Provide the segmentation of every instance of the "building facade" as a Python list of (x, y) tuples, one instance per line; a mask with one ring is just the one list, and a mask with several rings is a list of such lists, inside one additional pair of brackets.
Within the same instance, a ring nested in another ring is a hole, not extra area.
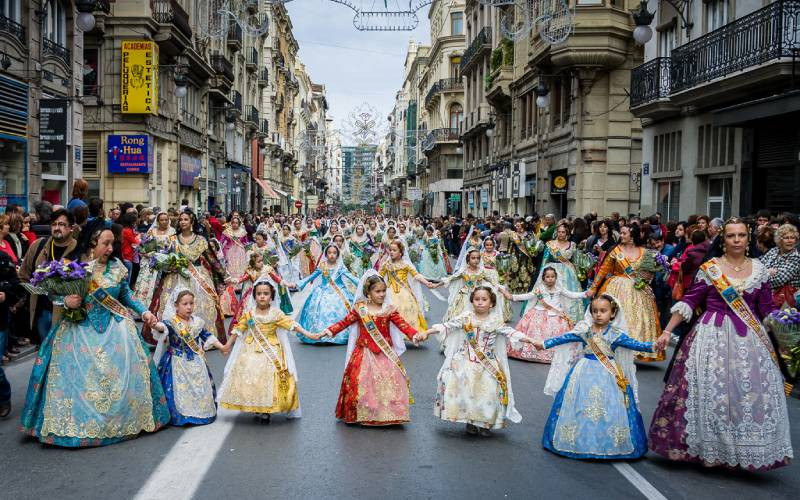
[(655, 14), (652, 24), (653, 36), (644, 46), (644, 63), (634, 69), (631, 78), (631, 110), (643, 123), (643, 151), (641, 169), (641, 201), (643, 214), (659, 211), (666, 220), (681, 220), (693, 213), (725, 218), (753, 213), (762, 207), (778, 211), (800, 211), (797, 193), (800, 188), (800, 90), (792, 68), (800, 42), (797, 27), (798, 0), (785, 0), (772, 2), (717, 0), (688, 4), (680, 11), (667, 2), (652, 0), (647, 3), (648, 11)]

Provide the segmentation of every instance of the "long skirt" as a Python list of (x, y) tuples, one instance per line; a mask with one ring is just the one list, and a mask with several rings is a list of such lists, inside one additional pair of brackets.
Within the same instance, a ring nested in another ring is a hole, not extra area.
[[(632, 280), (623, 276), (612, 276), (606, 281), (598, 295), (604, 293), (609, 293), (619, 300), (624, 310), (628, 331), (628, 336), (642, 342), (655, 342), (661, 333), (661, 327), (659, 321), (659, 314), (652, 289), (648, 287), (641, 289), (636, 289)], [(651, 362), (665, 360), (665, 351), (653, 353), (639, 352), (636, 356), (636, 360)]]
[[(305, 302), (297, 318), (298, 323), (306, 330), (310, 332), (320, 332), (331, 325), (343, 319), (349, 313), (349, 305), (354, 299), (348, 288), (339, 284), (338, 287), (348, 304), (346, 304), (335, 290), (327, 282), (322, 282), (315, 287)], [(323, 338), (319, 340), (313, 340), (297, 332), (298, 337), (303, 343), (312, 344), (347, 344), (348, 338), (348, 329), (331, 338)]]
[(738, 335), (730, 319), (726, 317), (718, 328), (711, 317), (707, 325), (699, 322), (688, 334), (676, 355), (672, 370), (653, 417), (649, 433), (652, 451), (672, 460), (736, 467), (752, 470), (766, 470), (786, 465), (793, 456), (790, 434), (790, 426), (782, 375), (762, 342), (751, 329), (744, 337)]
[(507, 424), (506, 409), (502, 402), (500, 385), (492, 374), (477, 360), (471, 360), (466, 348), (462, 348), (442, 367), (437, 378), (437, 391), (434, 403), (434, 415), (445, 421), (470, 424), (480, 427), (494, 429), (504, 428)]
[[(533, 308), (528, 310), (515, 327), (516, 330), (526, 333), (531, 338), (542, 342), (548, 339), (562, 335), (570, 329), (566, 320), (557, 315), (549, 315), (547, 311)], [(536, 350), (530, 343), (521, 343), (520, 348), (514, 349), (509, 341), (507, 345), (507, 353), (509, 357), (522, 360), (544, 363), (551, 363), (553, 355), (553, 351), (549, 349), (545, 350)]]
[(353, 352), (345, 370), (336, 409), (336, 417), (348, 423), (358, 423), (364, 425), (390, 425), (410, 422), (409, 409), (409, 392), (406, 379), (395, 364), (381, 352), (375, 353), (366, 347), (358, 346)]
[(176, 426), (181, 426), (189, 424), (201, 425), (211, 423), (216, 419), (215, 388), (212, 375), (203, 358), (194, 354), (190, 360), (186, 354), (175, 354), (170, 348), (159, 361), (158, 372), (165, 394), (171, 417), (170, 424)]

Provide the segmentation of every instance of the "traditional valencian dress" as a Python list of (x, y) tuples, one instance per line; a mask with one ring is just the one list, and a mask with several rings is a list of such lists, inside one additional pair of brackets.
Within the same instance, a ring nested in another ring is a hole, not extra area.
[(447, 421), (470, 424), (483, 428), (493, 429), (504, 428), (509, 420), (518, 424), (522, 418), (515, 407), (506, 352), (506, 341), (517, 342), (524, 334), (504, 325), (500, 314), (491, 314), (483, 320), (478, 319), (472, 311), (466, 311), (455, 319), (433, 326), (444, 338), (445, 353), (446, 359), (438, 374), (434, 410), (435, 416)]
[(205, 359), (205, 351), (217, 341), (216, 337), (205, 329), (202, 319), (193, 316), (190, 321), (186, 321), (176, 315), (163, 321), (166, 331), (162, 333), (154, 332), (154, 336), (159, 342), (154, 358), (166, 397), (171, 417), (170, 424), (177, 426), (189, 424), (203, 425), (213, 422), (216, 418), (215, 389), (213, 378)]
[(248, 310), (241, 318), (237, 324), (233, 334), (239, 337), (226, 364), (224, 372), (225, 377), (219, 391), (218, 400), (221, 407), (228, 409), (263, 414), (287, 413), (289, 417), (300, 417), (300, 409), (297, 388), (297, 371), (286, 331), (294, 328), (296, 323), (273, 305), (266, 313), (262, 314), (257, 309)]
[[(134, 299), (144, 304), (150, 304), (151, 302), (158, 278), (158, 271), (150, 267), (150, 262), (149, 255), (142, 254), (140, 257), (140, 270), (134, 288)], [(176, 233), (173, 227), (168, 227), (166, 234), (160, 234), (155, 224), (146, 232), (147, 236), (156, 240), (159, 251), (160, 250), (168, 247), (170, 243), (170, 237)]]
[(350, 333), (346, 365), (336, 409), (336, 417), (348, 423), (358, 423), (364, 425), (389, 425), (410, 422), (409, 407), (411, 397), (408, 376), (399, 356), (406, 350), (401, 332), (411, 341), (417, 331), (403, 319), (399, 312), (391, 306), (385, 305), (383, 311), (376, 315), (369, 315), (364, 301), (358, 301), (344, 319), (327, 328), (334, 336), (357, 322), (357, 330)]
[(442, 242), (438, 237), (434, 236), (429, 237), (425, 236), (420, 241), (420, 262), (418, 266), (419, 272), (428, 278), (438, 280), (446, 277), (448, 273), (449, 261), (448, 255), (443, 246)]
[(653, 417), (649, 433), (651, 450), (672, 460), (718, 465), (754, 470), (765, 470), (787, 465), (793, 455), (783, 377), (777, 363), (774, 344), (760, 322), (778, 308), (774, 305), (767, 268), (759, 261), (752, 259), (752, 274), (743, 280), (725, 276), (715, 258), (701, 266), (692, 285), (671, 310), (679, 313), (688, 321), (698, 307), (704, 309), (694, 327), (682, 340), (677, 349), (665, 388)]
[(231, 278), (237, 281), (246, 270), (248, 263), (247, 259), (249, 239), (245, 228), (241, 226), (235, 230), (227, 224), (220, 238), (220, 242), (225, 261), (226, 271)]
[[(603, 261), (591, 289), (597, 295), (608, 293), (617, 298), (626, 314), (627, 334), (631, 337), (642, 342), (655, 342), (661, 333), (658, 310), (652, 289), (649, 285), (638, 289), (636, 285), (640, 275), (638, 268), (647, 249), (639, 248), (639, 256), (635, 261), (631, 262), (627, 259), (620, 247), (616, 247), (608, 253)], [(642, 361), (662, 361), (665, 357), (665, 351), (650, 353), (640, 353), (636, 358)]]
[[(227, 276), (225, 271), (203, 237), (195, 235), (191, 242), (182, 244), (178, 235), (171, 237), (171, 243), (179, 253), (189, 259), (188, 277), (178, 273), (162, 274), (149, 309), (158, 317), (162, 317), (164, 311), (169, 302), (169, 298), (173, 290), (177, 288), (186, 288), (194, 292), (195, 302), (194, 315), (202, 319), (207, 328), (213, 333), (224, 343), (226, 338), (219, 298), (216, 292), (216, 286), (225, 282)], [(144, 325), (142, 329), (142, 334), (146, 340), (150, 340), (150, 326)]]
[(507, 285), (510, 292), (515, 293), (526, 293), (530, 290), (535, 279), (535, 273), (536, 267), (534, 259), (535, 256), (530, 253), (528, 240), (533, 240), (538, 244), (535, 234), (520, 234), (516, 232), (503, 232), (500, 237), (503, 238), (505, 234), (508, 239), (506, 247), (511, 257), (509, 267)]
[[(152, 432), (169, 423), (170, 416), (162, 386), (146, 345), (142, 341), (128, 307), (140, 315), (147, 310), (142, 304), (132, 299), (132, 293), (127, 284), (127, 270), (121, 261), (113, 259), (106, 264), (101, 274), (95, 273), (89, 295), (83, 300), (88, 316), (77, 324), (63, 318), (54, 325), (41, 345), (32, 369), (21, 426), (23, 432), (37, 438), (44, 443), (67, 447), (103, 446), (135, 437), (142, 431)], [(102, 265), (92, 260), (90, 269)]]
[(255, 283), (264, 278), (268, 278), (275, 288), (280, 297), (280, 310), (286, 314), (292, 314), (293, 308), (288, 289), (284, 284), (282, 278), (272, 266), (265, 264), (260, 273), (254, 269), (249, 268), (241, 278), (241, 282), (243, 286), (242, 291), (241, 299), (238, 303), (238, 307), (228, 328), (228, 334), (230, 335), (242, 316), (248, 303), (248, 299), (252, 296)]
[(387, 293), (392, 304), (394, 304), (401, 316), (414, 328), (419, 331), (427, 331), (427, 323), (425, 317), (425, 313), (427, 309), (427, 303), (422, 294), (420, 285), (414, 278), (418, 274), (414, 266), (407, 261), (393, 262), (387, 259), (377, 273), (387, 282)]
[[(528, 301), (525, 313), (516, 326), (517, 330), (524, 332), (532, 339), (540, 341), (559, 336), (571, 329), (574, 323), (572, 319), (567, 315), (568, 305), (573, 302), (581, 302), (585, 297), (584, 293), (565, 290), (556, 285), (550, 289), (543, 284), (535, 287), (531, 294), (513, 294), (513, 301)], [(512, 358), (543, 363), (550, 363), (553, 355), (550, 350), (540, 351), (535, 349), (532, 344), (523, 344), (519, 350), (509, 347), (508, 356)]]
[[(441, 280), (448, 286), (449, 293), (448, 302), (448, 307), (443, 318), (445, 322), (460, 316), (467, 308), (470, 304), (469, 297), (473, 290), (479, 286), (489, 286), (495, 289), (498, 285), (497, 273), (488, 271), (481, 266), (477, 272), (471, 271), (467, 265), (463, 266), (452, 275)], [(507, 316), (510, 320), (510, 311), (502, 295), (498, 295), (495, 310), (501, 313), (505, 322)]]
[[(299, 281), (296, 287), (301, 291), (308, 285), (319, 279), (318, 283), (312, 285), (313, 289), (305, 300), (297, 317), (300, 325), (309, 332), (319, 332), (329, 325), (341, 320), (349, 313), (354, 296), (347, 283), (353, 288), (359, 281), (344, 267), (341, 256), (332, 268), (326, 261), (320, 263), (316, 270), (308, 277)], [(312, 340), (299, 333), (297, 335), (301, 342), (311, 344), (327, 343), (346, 344), (348, 339), (347, 333), (343, 332), (331, 339)]]
[[(572, 360), (564, 381), (556, 395), (542, 438), (543, 447), (551, 452), (571, 458), (582, 459), (629, 459), (642, 457), (647, 451), (647, 442), (642, 417), (638, 409), (636, 391), (630, 379), (635, 379), (632, 354), (622, 363), (620, 359), (624, 350), (653, 352), (653, 343), (636, 341), (614, 326), (608, 325), (602, 333), (592, 332), (587, 321), (578, 324), (575, 330), (561, 336), (544, 340), (544, 347), (548, 349), (570, 343), (575, 343), (582, 347), (577, 353), (577, 361)], [(552, 385), (554, 380), (549, 379), (548, 383)], [(555, 363), (554, 369), (559, 370)]]
[(351, 273), (358, 278), (362, 276), (366, 270), (370, 268), (371, 257), (374, 250), (370, 244), (368, 237), (364, 235), (361, 240), (357, 240), (357, 235), (353, 234), (346, 242), (345, 254), (349, 256), (347, 266)]
[[(564, 291), (573, 292), (582, 292), (577, 270), (573, 260), (581, 252), (572, 241), (566, 249), (561, 249), (554, 240), (546, 243), (540, 271), (535, 283), (534, 288), (544, 289), (544, 284), (542, 280), (542, 275), (545, 268), (549, 267), (554, 269), (557, 273), (556, 286)], [(575, 300), (564, 304), (566, 309), (564, 311), (573, 323), (580, 322), (588, 305), (588, 300)]]

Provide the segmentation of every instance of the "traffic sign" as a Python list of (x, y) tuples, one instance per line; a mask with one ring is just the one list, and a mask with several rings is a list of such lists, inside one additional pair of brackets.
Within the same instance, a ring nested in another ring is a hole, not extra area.
[(302, 208), (303, 204), (303, 202), (299, 200), (296, 200), (294, 204), (295, 208), (299, 209)]

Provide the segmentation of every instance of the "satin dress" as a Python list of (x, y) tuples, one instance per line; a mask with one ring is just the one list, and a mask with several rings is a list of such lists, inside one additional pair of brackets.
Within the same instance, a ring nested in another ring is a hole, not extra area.
[[(331, 268), (326, 262), (322, 262), (311, 275), (297, 283), (298, 290), (302, 290), (319, 277), (319, 282), (314, 284), (313, 289), (303, 305), (297, 317), (298, 323), (309, 332), (319, 332), (328, 326), (344, 318), (350, 311), (354, 296), (347, 283), (353, 288), (357, 285), (359, 280), (352, 275), (342, 264)], [(347, 332), (343, 332), (333, 338), (325, 338), (318, 340), (313, 340), (297, 332), (298, 337), (303, 343), (312, 344), (322, 344), (327, 343), (346, 344), (348, 339)]]

